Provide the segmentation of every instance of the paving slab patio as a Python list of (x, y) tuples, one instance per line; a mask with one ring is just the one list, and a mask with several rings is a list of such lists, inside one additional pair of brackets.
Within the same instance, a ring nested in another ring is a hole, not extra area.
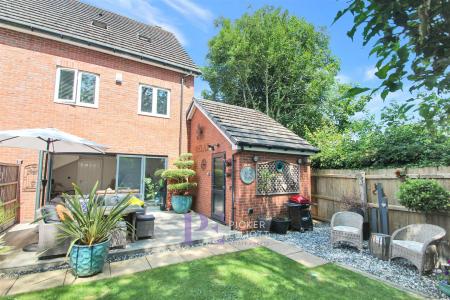
[(231, 245), (226, 243), (222, 243), (224, 244), (214, 244), (208, 245), (206, 246), (210, 252), (211, 252), (215, 255), (219, 255), (233, 252), (237, 251), (237, 249)]
[(286, 256), (288, 255), (302, 251), (302, 249), (293, 245), (288, 244), (281, 242), (277, 242), (275, 243), (269, 244), (264, 247), (266, 247), (271, 250), (278, 253)]
[(311, 254), (303, 251), (301, 252), (292, 253), (285, 256), (309, 268), (312, 268), (328, 263), (328, 261), (324, 259)]
[(146, 258), (147, 257), (142, 257), (134, 259), (133, 259), (115, 262), (110, 263), (111, 277), (135, 273), (145, 271), (151, 269), (151, 267), (149, 263)]
[(82, 283), (94, 281), (111, 277), (110, 263), (105, 263), (104, 267), (101, 273), (95, 275), (90, 277), (77, 277), (73, 274), (71, 270), (66, 270), (66, 275), (65, 279), (64, 284), (65, 285), (77, 284)]
[(22, 276), (17, 279), (7, 293), (9, 295), (39, 290), (46, 289), (63, 285), (65, 278), (66, 274), (66, 270), (57, 270), (53, 271), (31, 274)]
[(190, 261), (198, 259), (206, 258), (214, 255), (214, 253), (209, 250), (208, 247), (196, 247), (194, 248), (186, 249), (179, 251), (179, 255), (184, 258), (185, 261)]
[(14, 277), (10, 278), (1, 278), (0, 281), (0, 296), (4, 296), (9, 290), (17, 279), (17, 277)]
[(185, 260), (179, 253), (179, 251), (172, 251), (168, 252), (164, 252), (147, 255), (146, 258), (152, 268), (156, 268), (165, 266), (178, 263), (184, 262)]

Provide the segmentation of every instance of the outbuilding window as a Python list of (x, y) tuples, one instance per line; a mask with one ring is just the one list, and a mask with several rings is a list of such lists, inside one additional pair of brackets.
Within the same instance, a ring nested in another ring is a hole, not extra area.
[(99, 76), (95, 74), (74, 69), (64, 68), (57, 68), (56, 83), (54, 102), (69, 104), (98, 108), (99, 81)]
[(139, 87), (139, 94), (138, 113), (144, 115), (169, 118), (170, 113), (170, 92), (167, 90), (146, 85), (141, 84)]
[(256, 172), (256, 191), (257, 195), (267, 195), (284, 194), (299, 193), (300, 189), (299, 177), (300, 173), (300, 168), (298, 164), (294, 164), (279, 160), (274, 161), (257, 163)]

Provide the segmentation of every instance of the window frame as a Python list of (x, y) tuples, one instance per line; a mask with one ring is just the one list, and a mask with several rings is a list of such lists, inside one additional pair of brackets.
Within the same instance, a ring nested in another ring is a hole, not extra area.
[[(55, 88), (54, 97), (54, 102), (62, 104), (75, 105), (84, 107), (95, 108), (99, 108), (99, 96), (100, 76), (94, 73), (66, 67), (57, 67), (56, 72)], [(61, 99), (59, 97), (59, 89), (61, 76), (60, 75), (62, 70), (74, 71), (73, 100)], [(95, 85), (94, 98), (94, 102), (93, 104), (81, 102), (81, 79), (83, 74), (94, 75), (96, 80)]]
[[(163, 88), (146, 84), (140, 83), (138, 87), (138, 114), (140, 115), (156, 117), (165, 118), (170, 118), (170, 99), (171, 91), (168, 89)], [(152, 90), (152, 113), (148, 112), (142, 111), (141, 106), (142, 108), (142, 90), (144, 87), (153, 89)], [(166, 92), (167, 92), (167, 113), (165, 114), (158, 114), (157, 111), (157, 100), (158, 90), (162, 90)]]

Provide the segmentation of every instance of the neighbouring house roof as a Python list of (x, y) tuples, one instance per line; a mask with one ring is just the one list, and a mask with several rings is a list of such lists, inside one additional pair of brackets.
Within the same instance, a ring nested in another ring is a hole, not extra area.
[(197, 75), (202, 73), (173, 34), (157, 26), (150, 26), (131, 19), (90, 5), (74, 0), (0, 0), (0, 23), (22, 29), (34, 33), (44, 34), (65, 41), (78, 43), (104, 50), (117, 54), (131, 56), (136, 59), (151, 62), (160, 66), (173, 68), (185, 72)]
[(274, 152), (296, 152), (308, 154), (312, 154), (318, 152), (319, 150), (297, 135), (276, 121), (265, 114), (256, 110), (209, 100), (194, 99), (188, 111), (188, 119), (192, 118), (193, 114), (196, 109), (200, 110), (227, 138), (233, 145), (246, 150), (255, 150), (261, 148), (274, 150)]

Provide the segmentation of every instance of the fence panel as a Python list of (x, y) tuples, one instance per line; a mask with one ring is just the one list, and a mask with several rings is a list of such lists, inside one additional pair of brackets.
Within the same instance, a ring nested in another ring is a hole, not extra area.
[(391, 168), (381, 169), (351, 170), (321, 169), (313, 170), (312, 175), (312, 196), (314, 204), (312, 211), (313, 217), (322, 220), (329, 221), (335, 212), (343, 210), (342, 202), (344, 197), (351, 197), (363, 201), (367, 201), (368, 207), (378, 207), (378, 200), (375, 191), (375, 183), (382, 183), (384, 194), (388, 198), (389, 208), (389, 228), (391, 233), (395, 230), (408, 224), (421, 223), (429, 223), (438, 225), (446, 229), (450, 236), (450, 213), (438, 213), (426, 216), (421, 213), (412, 212), (400, 205), (397, 196), (402, 179), (396, 175), (396, 171), (400, 171), (410, 178), (431, 178), (436, 180), (444, 187), (450, 191), (450, 167), (432, 167), (399, 169)]
[(19, 165), (8, 164), (4, 163), (0, 163), (0, 232), (1, 232), (18, 222), (19, 202), (19, 185), (20, 177), (19, 170)]

